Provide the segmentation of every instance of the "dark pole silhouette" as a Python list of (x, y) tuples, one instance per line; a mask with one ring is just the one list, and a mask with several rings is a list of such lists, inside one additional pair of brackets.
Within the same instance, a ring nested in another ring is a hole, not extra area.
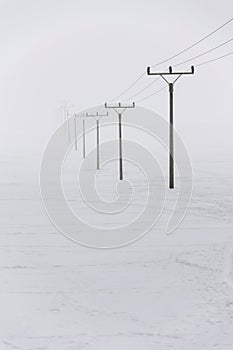
[(120, 180), (123, 180), (123, 167), (122, 150), (122, 114), (120, 113), (118, 114), (119, 122), (119, 168)]
[(170, 106), (170, 110), (169, 137), (169, 150), (170, 148), (169, 157), (169, 188), (173, 189), (175, 184), (174, 183), (174, 132), (173, 113), (173, 95), (174, 87), (173, 83), (169, 83), (169, 94)]
[(115, 105), (107, 105), (109, 104), (105, 103), (105, 108), (112, 108), (118, 115), (119, 133), (119, 174), (120, 180), (123, 180), (123, 165), (122, 146), (122, 115), (128, 108), (132, 108), (136, 107), (134, 101), (132, 105), (123, 105), (120, 103), (119, 103)]
[[(169, 66), (169, 72), (152, 72), (150, 71), (150, 67), (147, 67), (147, 75), (158, 75), (168, 84), (169, 88), (169, 116), (170, 114), (169, 121), (169, 188), (172, 189), (175, 187), (174, 178), (174, 100), (173, 96), (174, 90), (174, 85), (179, 78), (183, 75), (192, 74), (194, 74), (194, 66), (191, 66), (191, 70), (190, 71), (182, 72), (173, 72), (171, 66)], [(176, 76), (175, 80), (172, 82), (170, 82), (164, 77), (168, 75), (171, 76)]]
[(99, 152), (99, 121), (100, 120), (96, 119), (96, 123), (97, 137), (96, 144), (97, 142), (97, 170), (101, 169), (100, 168), (100, 162), (99, 157), (100, 159)]

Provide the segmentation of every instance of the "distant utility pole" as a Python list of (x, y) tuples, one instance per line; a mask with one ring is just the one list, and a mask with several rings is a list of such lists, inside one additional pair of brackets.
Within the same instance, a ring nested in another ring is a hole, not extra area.
[(70, 107), (69, 106), (65, 108), (65, 119), (66, 121), (65, 126), (67, 123), (68, 137), (68, 141), (70, 144), (71, 139), (70, 130), (70, 117), (71, 117), (74, 115), (70, 113), (69, 112)]
[(118, 114), (119, 128), (119, 174), (120, 180), (123, 180), (123, 168), (122, 149), (122, 114), (129, 108), (135, 108), (135, 102), (132, 103), (132, 105), (123, 105), (119, 102), (118, 104), (108, 105), (109, 104), (105, 103), (105, 108), (112, 108)]
[(61, 113), (61, 120), (62, 126), (64, 130), (65, 132), (66, 130), (67, 114), (69, 114), (69, 112), (70, 108), (72, 107), (66, 104), (63, 104), (61, 107), (62, 112)]
[(82, 116), (82, 120), (83, 134), (83, 159), (85, 159), (86, 150), (84, 149), (86, 148), (85, 145), (86, 144), (85, 139), (85, 118), (83, 113)]
[(75, 112), (74, 114), (74, 127), (75, 141), (75, 149), (77, 152), (77, 118), (78, 116)]
[(85, 144), (85, 114), (83, 113), (79, 113), (81, 114), (74, 113), (74, 125), (75, 141), (75, 150), (77, 150), (77, 125), (76, 120), (77, 118), (81, 118), (82, 120), (82, 128), (83, 144), (83, 158), (85, 158), (85, 147), (86, 149)]
[(64, 106), (62, 106), (60, 107), (61, 113), (61, 130), (63, 130), (64, 118)]
[[(194, 66), (191, 66), (191, 70), (190, 71), (182, 72), (173, 72), (172, 68), (173, 67), (169, 66), (169, 72), (152, 72), (150, 71), (150, 67), (147, 67), (147, 75), (158, 75), (168, 84), (169, 88), (169, 93), (170, 109), (169, 107), (170, 115), (169, 136), (169, 189), (173, 189), (175, 184), (174, 183), (174, 128), (173, 111), (174, 103), (173, 99), (174, 85), (177, 81), (182, 75), (194, 74)], [(165, 77), (166, 76), (174, 76), (172, 75), (176, 76), (176, 78), (173, 82), (169, 82)]]
[(69, 144), (71, 140), (70, 129), (70, 122), (69, 117), (74, 115), (72, 114), (70, 114), (70, 109), (73, 108), (73, 105), (72, 105), (65, 103), (61, 106), (62, 112), (61, 120), (62, 124), (62, 127), (66, 133), (66, 128), (68, 132), (68, 140)]
[(77, 137), (77, 118), (81, 118), (82, 120), (82, 127), (83, 145), (83, 159), (85, 158), (86, 152), (85, 131), (85, 114), (83, 113), (77, 114), (79, 113), (75, 113), (72, 115), (74, 118), (74, 128), (75, 144), (75, 148), (76, 152), (78, 148)]
[(99, 147), (100, 141), (99, 124), (100, 120), (102, 117), (106, 117), (108, 116), (108, 112), (104, 114), (102, 114), (98, 112), (97, 112), (93, 114), (89, 113), (87, 113), (86, 112), (85, 117), (90, 117), (95, 118), (96, 122), (96, 134), (97, 152), (97, 170), (101, 169), (100, 168), (100, 154)]

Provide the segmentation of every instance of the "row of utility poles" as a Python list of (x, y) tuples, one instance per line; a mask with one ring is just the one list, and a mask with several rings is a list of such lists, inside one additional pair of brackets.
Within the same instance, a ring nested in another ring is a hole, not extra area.
[[(183, 72), (174, 72), (171, 66), (169, 66), (169, 70), (165, 72), (151, 72), (151, 68), (147, 66), (147, 76), (159, 76), (168, 84), (169, 90), (169, 188), (172, 189), (175, 187), (175, 183), (174, 179), (175, 175), (174, 166), (174, 156), (175, 158), (174, 149), (174, 87), (175, 83), (179, 80), (181, 76), (186, 75), (194, 74), (194, 66), (191, 66), (190, 70)], [(82, 123), (83, 155), (84, 159), (86, 155), (86, 143), (85, 139), (86, 135), (85, 126), (85, 118), (94, 118), (96, 121), (96, 166), (98, 171), (100, 168), (100, 120), (104, 117), (109, 116), (108, 112), (106, 113), (101, 113), (97, 112), (95, 113), (69, 114), (69, 107), (64, 107), (65, 113), (65, 119), (62, 120), (66, 122), (64, 128), (67, 124), (68, 139), (70, 143), (70, 130), (69, 117), (73, 116), (74, 120), (75, 146), (75, 150), (78, 150), (77, 143), (77, 118), (82, 118)], [(103, 105), (107, 109), (113, 109), (117, 113), (118, 117), (118, 125), (119, 161), (119, 179), (123, 181), (123, 154), (122, 141), (123, 137), (122, 130), (122, 116), (124, 112), (128, 109), (135, 108), (135, 101), (131, 104), (122, 104), (121, 102), (114, 104), (108, 104), (107, 102)], [(172, 81), (169, 81), (168, 78), (173, 76), (176, 78)]]
[(100, 144), (100, 121), (103, 117), (107, 117), (109, 112), (100, 114), (99, 112), (90, 114), (91, 113), (76, 114), (78, 113), (70, 114), (69, 112), (67, 108), (66, 107), (65, 114), (66, 114), (65, 121), (69, 121), (65, 124), (67, 124), (68, 134), (68, 140), (70, 144), (70, 131), (69, 118), (73, 116), (74, 124), (74, 144), (76, 152), (78, 150), (77, 139), (77, 130), (78, 126), (77, 123), (77, 119), (80, 118), (82, 119), (82, 132), (83, 148), (82, 146), (83, 154), (83, 158), (87, 157), (86, 156), (86, 134), (85, 119), (89, 117), (90, 118), (92, 118), (96, 120), (96, 129), (97, 159), (97, 170), (101, 169), (100, 168), (100, 152), (99, 148)]

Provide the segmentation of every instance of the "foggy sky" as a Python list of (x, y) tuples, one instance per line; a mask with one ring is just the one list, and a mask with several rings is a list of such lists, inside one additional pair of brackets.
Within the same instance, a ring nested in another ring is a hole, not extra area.
[[(130, 85), (135, 78), (145, 70), (148, 65), (152, 65), (183, 49), (210, 32), (232, 17), (233, 1), (183, 1), (122, 0), (114, 1), (44, 0), (40, 1), (30, 0), (1, 0), (0, 5), (0, 42), (1, 46), (0, 65), (0, 88), (1, 96), (0, 113), (1, 117), (0, 140), (0, 155), (16, 155), (41, 154), (49, 137), (60, 122), (60, 106), (65, 100), (74, 105), (77, 111), (99, 104), (119, 94)], [(193, 158), (220, 159), (231, 156), (233, 145), (232, 71), (233, 55), (222, 60), (199, 68), (193, 76), (182, 77), (175, 87), (175, 124)], [(198, 54), (232, 37), (233, 29), (232, 23), (213, 37), (170, 63), (176, 63)], [(166, 90), (152, 98), (144, 101), (141, 105), (152, 109), (167, 118), (168, 102), (168, 94)], [(201, 62), (232, 51), (232, 43), (192, 63)], [(124, 97), (129, 97), (152, 81), (153, 77), (146, 77)], [(137, 97), (145, 97), (165, 84), (162, 80)], [(169, 64), (165, 64), (159, 69), (166, 69)], [(189, 63), (180, 68), (188, 69)]]

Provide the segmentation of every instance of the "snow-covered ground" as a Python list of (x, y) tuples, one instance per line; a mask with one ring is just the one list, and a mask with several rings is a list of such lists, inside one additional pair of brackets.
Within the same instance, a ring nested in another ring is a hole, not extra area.
[(0, 349), (34, 350), (38, 349), (61, 350), (132, 350), (188, 350), (229, 350), (233, 348), (233, 237), (232, 233), (233, 219), (232, 211), (233, 205), (232, 189), (233, 185), (233, 172), (226, 162), (194, 163), (194, 189), (189, 211), (179, 229), (172, 235), (161, 234), (159, 226), (135, 243), (120, 249), (110, 250), (100, 250), (84, 248), (67, 239), (52, 226), (45, 212), (41, 201), (38, 180), (39, 165), (29, 167), (30, 161), (18, 158), (11, 158), (1, 162), (1, 221), (0, 244), (1, 248), (0, 263)]

